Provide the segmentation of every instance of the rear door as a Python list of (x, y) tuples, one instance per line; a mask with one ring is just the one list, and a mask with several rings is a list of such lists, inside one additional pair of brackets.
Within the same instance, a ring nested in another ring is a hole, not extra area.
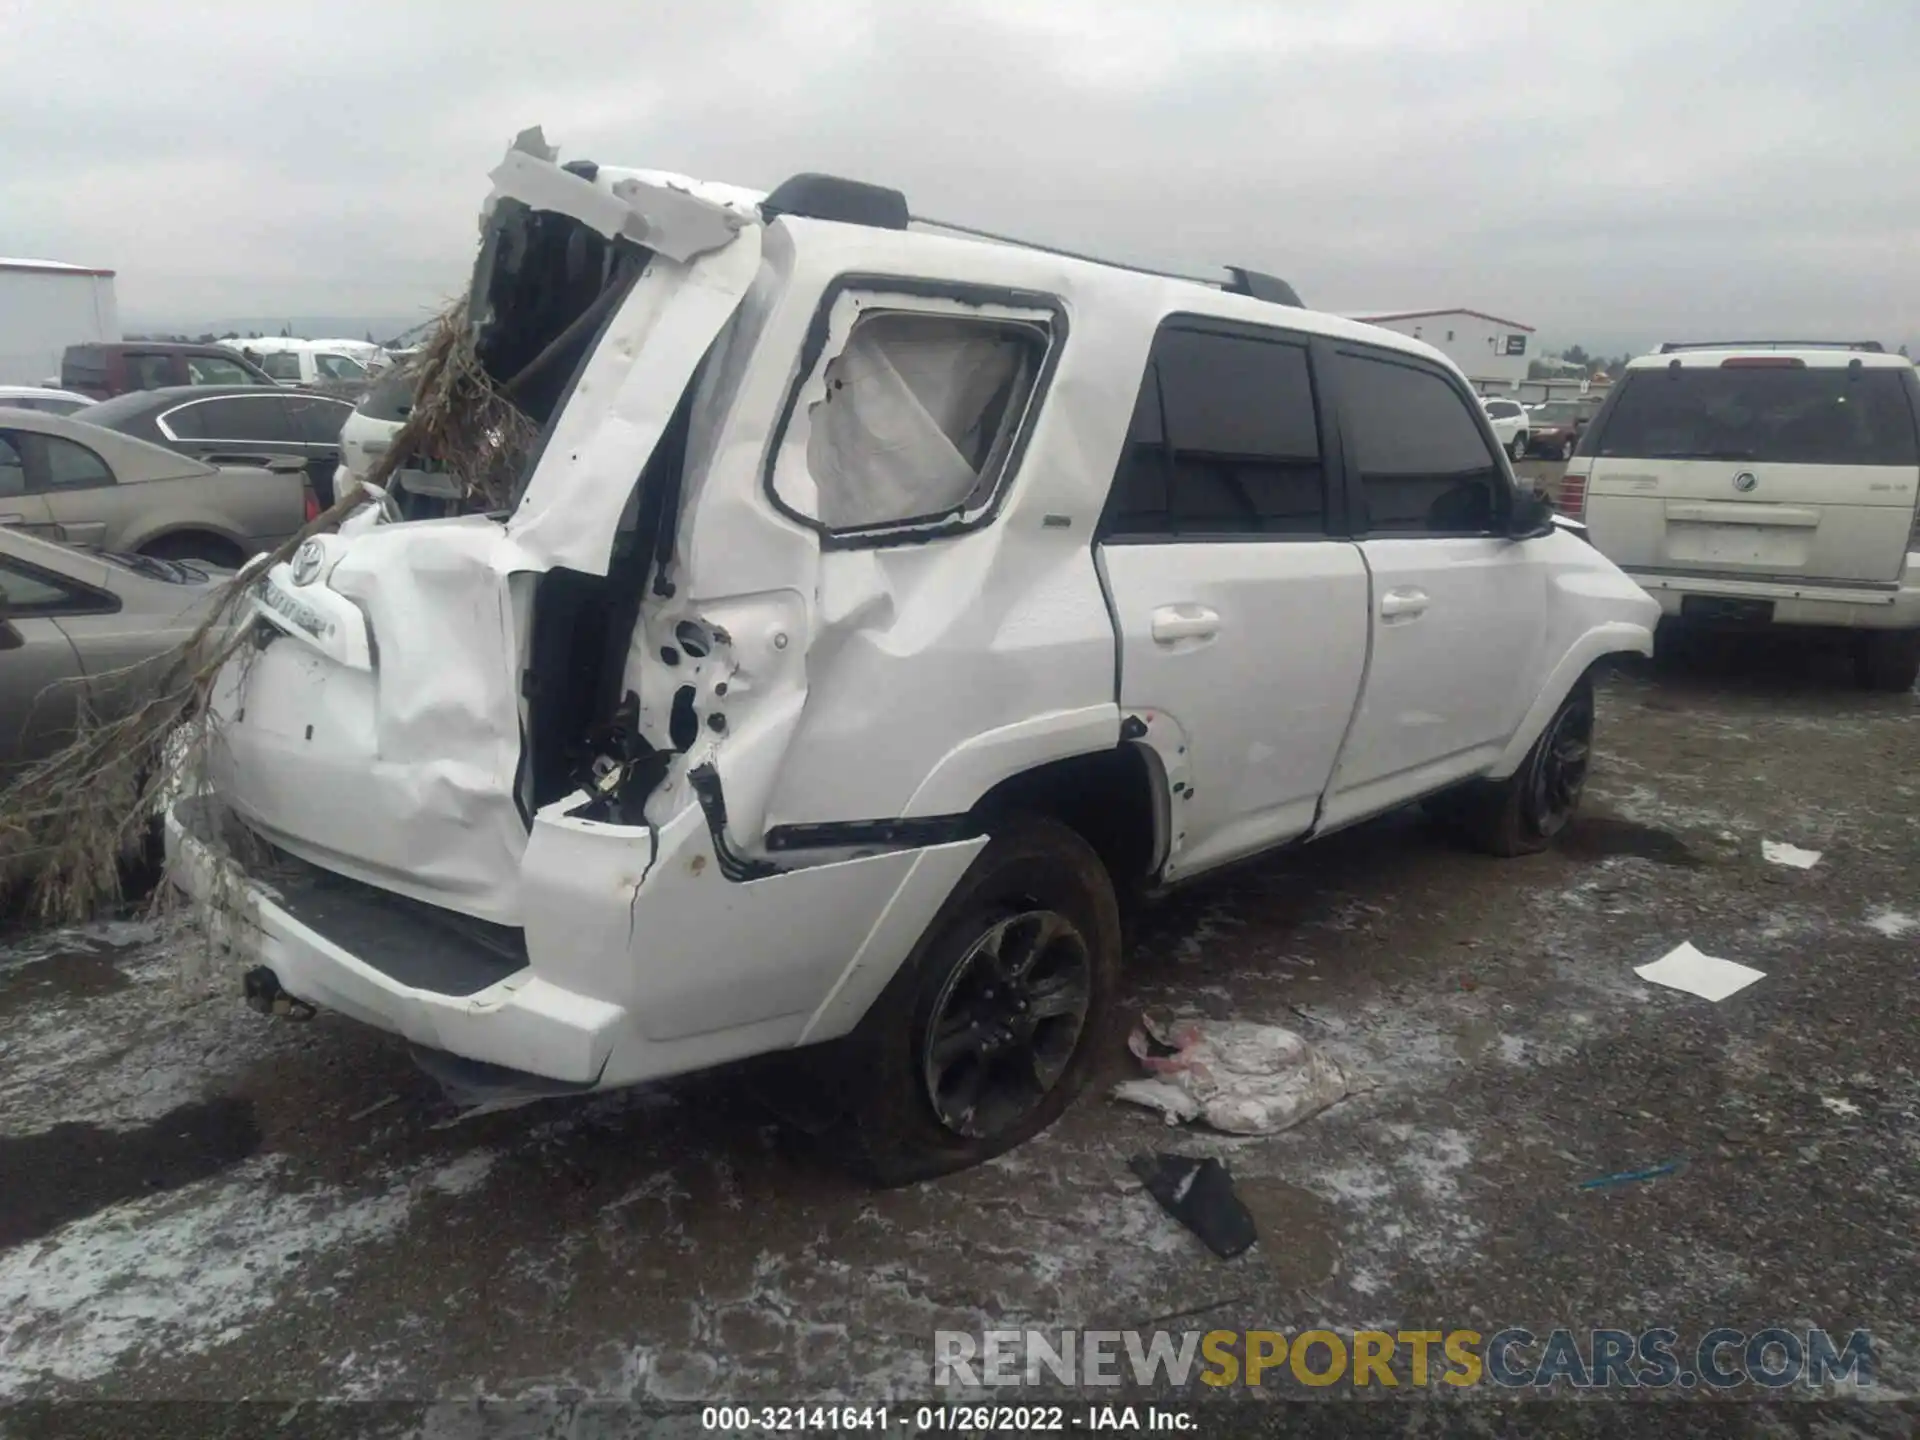
[(1392, 352), (1341, 345), (1332, 364), (1360, 544), (1371, 581), (1370, 658), (1363, 692), (1322, 819), (1325, 829), (1401, 804), (1486, 768), (1502, 752), (1533, 701), (1545, 631), (1547, 542), (1514, 540), (1506, 533), (1514, 498), (1513, 485), (1476, 406), (1456, 376), (1427, 362)]
[(118, 485), (108, 464), (93, 449), (62, 436), (23, 431), (8, 432), (24, 461), (28, 492), (40, 498), (55, 529), (54, 538), (82, 548), (100, 548), (117, 538), (137, 510), (137, 501)]
[(1121, 637), (1120, 698), (1123, 710), (1158, 712), (1174, 719), (1186, 741), (1191, 787), (1177, 798), (1167, 876), (1191, 873), (1305, 832), (1312, 826), (1357, 698), (1367, 650), (1367, 577), (1358, 549), (1344, 533), (1334, 454), (1322, 438), (1333, 430), (1315, 394), (1309, 344), (1301, 338), (1180, 320), (1161, 331), (1140, 393), (1127, 450), (1111, 493), (1097, 551)]
[(0, 526), (47, 538), (57, 538), (51, 513), (42, 497), (30, 490), (24, 450), (18, 432), (0, 430)]
[(261, 387), (260, 394), (223, 396), (186, 401), (156, 417), (162, 432), (187, 453), (215, 464), (260, 466), (276, 455), (304, 454), (285, 406), (288, 397), (277, 389)]
[(53, 617), (99, 606), (100, 597), (72, 585), (62, 577), (0, 553), (0, 781), (19, 767), (57, 751), (71, 736), (86, 691), (75, 649)]
[(1584, 438), (1580, 458), (1587, 459), (1585, 515), (1594, 544), (1628, 571), (1767, 580), (1891, 584), (1902, 574), (1920, 479), (1920, 438), (1917, 434), (1912, 367), (1853, 363), (1837, 353), (1812, 363), (1796, 357), (1762, 356), (1702, 360), (1693, 356), (1666, 367), (1629, 370), (1617, 397)]

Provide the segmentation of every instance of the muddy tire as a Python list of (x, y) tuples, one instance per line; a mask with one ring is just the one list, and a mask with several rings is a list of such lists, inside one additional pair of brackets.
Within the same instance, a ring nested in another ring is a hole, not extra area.
[(1050, 819), (1019, 815), (1000, 824), (897, 974), (850, 1039), (847, 1070), (849, 1105), (841, 1147), (845, 1159), (876, 1185), (901, 1185), (963, 1169), (1004, 1153), (1051, 1125), (1080, 1093), (1112, 1032), (1121, 952), (1121, 925), (1113, 887), (1099, 856), (1076, 832)]
[(1857, 679), (1863, 688), (1885, 693), (1904, 693), (1912, 691), (1920, 675), (1920, 631), (1890, 631), (1869, 631), (1861, 637), (1856, 657)]
[(1480, 781), (1436, 799), (1429, 807), (1436, 817), (1470, 844), (1496, 856), (1511, 857), (1544, 851), (1572, 819), (1584, 788), (1590, 762), (1594, 717), (1594, 698), (1591, 680), (1583, 675), (1557, 709), (1538, 740), (1512, 776), (1500, 781)]

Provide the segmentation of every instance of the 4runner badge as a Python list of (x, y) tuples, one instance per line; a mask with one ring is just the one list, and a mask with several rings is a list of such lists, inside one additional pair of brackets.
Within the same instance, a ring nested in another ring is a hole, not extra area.
[(299, 547), (292, 559), (291, 574), (294, 584), (302, 586), (310, 584), (317, 578), (325, 559), (324, 547), (316, 540), (310, 539)]
[[(1741, 493), (1749, 493), (1756, 489), (1758, 484), (1757, 477), (1751, 472), (1739, 472), (1733, 478), (1732, 483), (1735, 490)], [(296, 566), (298, 562), (296, 558)]]

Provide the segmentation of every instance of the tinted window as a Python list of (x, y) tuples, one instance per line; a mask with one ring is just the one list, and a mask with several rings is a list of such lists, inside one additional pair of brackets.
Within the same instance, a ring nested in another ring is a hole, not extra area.
[(1891, 368), (1722, 368), (1682, 367), (1676, 370), (1638, 370), (1625, 377), (1598, 444), (1599, 455), (1644, 458), (1748, 460), (1797, 464), (1910, 465), (1920, 463), (1913, 416), (1899, 371)]
[(285, 401), (285, 409), (293, 428), (294, 437), (307, 445), (337, 446), (341, 429), (353, 409), (349, 404), (321, 398), (303, 396)]
[(1116, 536), (1167, 533), (1168, 527), (1168, 494), (1171, 460), (1166, 447), (1157, 366), (1150, 360), (1145, 372), (1122, 455), (1109, 498), (1102, 533)]
[(126, 359), (128, 387), (137, 390), (149, 390), (163, 388), (173, 383), (172, 357), (162, 354), (127, 354)]
[(1494, 527), (1505, 477), (1482, 435), (1467, 400), (1437, 373), (1408, 365), (1343, 353), (1337, 358), (1344, 426), (1362, 479), (1367, 527), (1373, 533), (1485, 533)]
[(315, 366), (321, 377), (333, 380), (357, 380), (366, 378), (367, 370), (358, 361), (346, 356), (328, 353), (323, 353), (315, 355)]
[(46, 435), (39, 437), (44, 459), (47, 488), (51, 489), (88, 487), (114, 484), (111, 472), (99, 456), (88, 448), (59, 436)]
[[(237, 396), (210, 400), (186, 407), (168, 420), (172, 426), (177, 418), (197, 417), (198, 430), (196, 438), (210, 441), (267, 442), (287, 442), (295, 438), (277, 394), (255, 396)], [(187, 434), (176, 426), (176, 433)]]
[(0, 561), (0, 615), (56, 611), (67, 607), (76, 597), (67, 589)]
[(255, 383), (255, 378), (241, 365), (232, 360), (219, 357), (201, 356), (189, 356), (186, 361), (189, 383), (199, 385), (242, 385)]
[(391, 368), (380, 377), (371, 390), (358, 404), (359, 413), (374, 419), (393, 422), (404, 422), (409, 415), (414, 396), (416, 377), (412, 365), (402, 363)]
[(0, 433), (0, 497), (17, 496), (23, 494), (26, 488), (24, 462), (18, 449), (8, 434)]
[(258, 363), (268, 376), (277, 381), (299, 382), (301, 376), (299, 356), (292, 352), (274, 352), (258, 356)]
[(1508, 419), (1513, 418), (1521, 414), (1521, 408), (1518, 404), (1508, 401), (1489, 401), (1486, 405), (1487, 412), (1491, 417), (1499, 419)]
[(1325, 534), (1325, 493), (1311, 379), (1304, 345), (1176, 329), (1161, 334), (1138, 399), (1127, 450), (1116, 478), (1105, 528), (1106, 534)]

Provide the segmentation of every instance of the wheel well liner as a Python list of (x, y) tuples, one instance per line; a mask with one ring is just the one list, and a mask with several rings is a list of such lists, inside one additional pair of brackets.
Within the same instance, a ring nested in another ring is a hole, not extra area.
[(1165, 789), (1156, 758), (1143, 744), (1125, 742), (1113, 748), (1055, 760), (1007, 778), (988, 791), (969, 812), (990, 829), (996, 817), (1018, 812), (1045, 814), (1072, 828), (1097, 852), (1119, 892), (1148, 882), (1164, 862), (1167, 842), (1167, 807), (1163, 797), (1156, 798), (1156, 786)]

